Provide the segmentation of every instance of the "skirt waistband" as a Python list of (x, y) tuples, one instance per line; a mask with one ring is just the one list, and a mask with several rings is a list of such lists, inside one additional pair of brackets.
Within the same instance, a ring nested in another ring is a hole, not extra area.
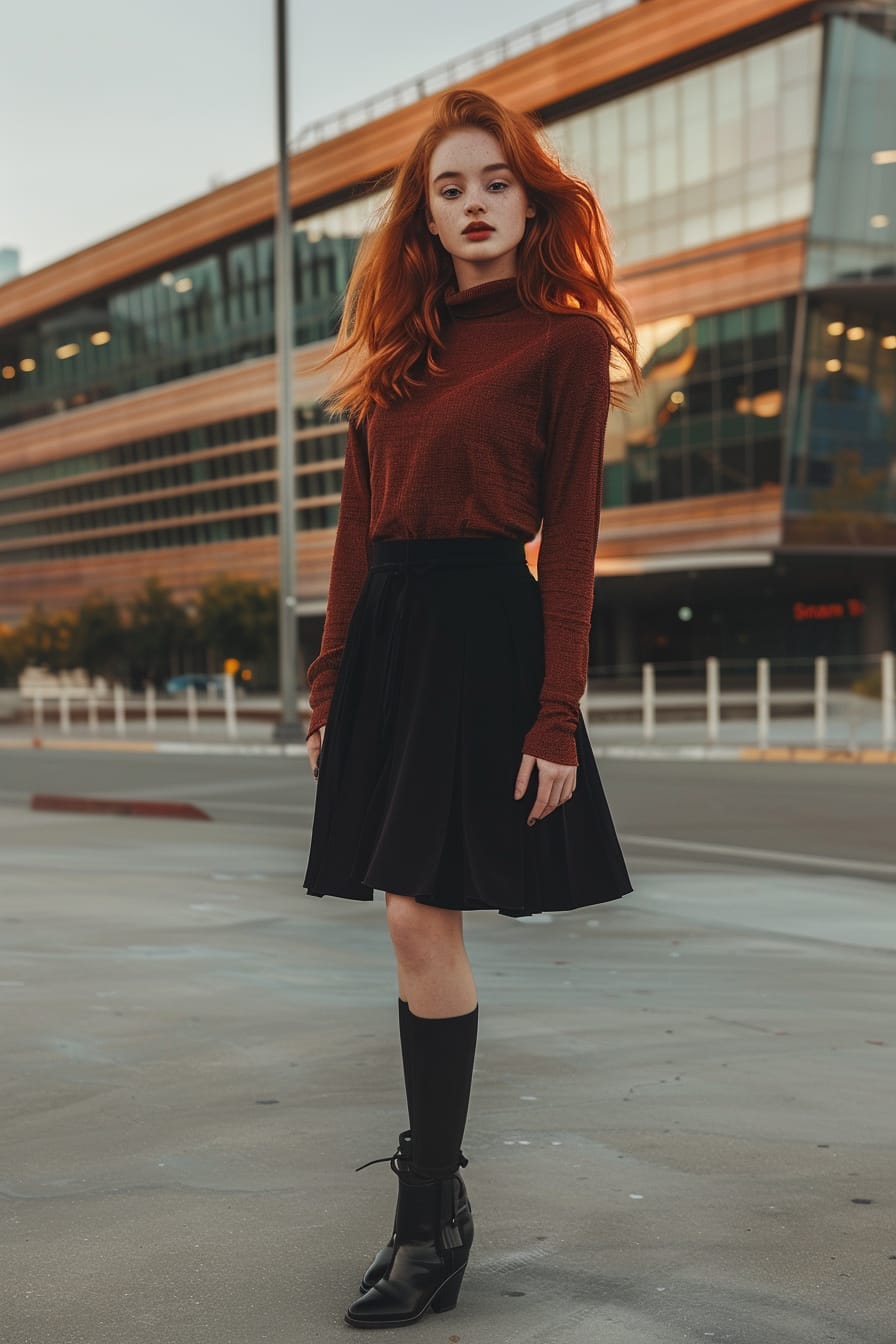
[(372, 558), (370, 570), (412, 565), (467, 566), (519, 563), (526, 564), (525, 543), (512, 538), (467, 536), (446, 538), (373, 539), (371, 543)]

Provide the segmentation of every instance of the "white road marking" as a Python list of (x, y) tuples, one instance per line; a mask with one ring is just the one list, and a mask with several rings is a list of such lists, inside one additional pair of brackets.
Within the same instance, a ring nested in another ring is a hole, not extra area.
[(778, 851), (647, 836), (632, 834), (620, 834), (621, 843), (650, 847), (671, 849), (685, 852), (769, 861), (776, 863), (823, 868), (834, 868), (896, 877), (896, 864), (891, 864), (830, 856), (811, 855)]

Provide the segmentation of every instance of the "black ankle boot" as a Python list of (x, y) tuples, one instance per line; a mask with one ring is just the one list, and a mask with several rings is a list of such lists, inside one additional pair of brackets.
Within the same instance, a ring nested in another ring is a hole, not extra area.
[[(395, 1231), (397, 1220), (397, 1204), (392, 1233), (389, 1241), (376, 1255), (362, 1278), (359, 1291), (363, 1295), (383, 1276), (391, 1264), (395, 1242)], [(458, 1224), (463, 1238), (468, 1244), (472, 1244), (472, 1211), (465, 1185), (458, 1171), (457, 1176), (461, 1188)], [(413, 1145), (410, 1131), (404, 1131), (399, 1135), (398, 1146), (393, 1158), (409, 1163), (412, 1157)], [(468, 1158), (460, 1151), (458, 1166), (464, 1167), (468, 1166)], [(393, 1160), (384, 1158), (372, 1160), (377, 1161)], [(360, 1170), (371, 1163), (366, 1163), (356, 1170)]]
[[(397, 1220), (397, 1204), (391, 1237), (388, 1242), (376, 1255), (362, 1277), (359, 1292), (364, 1294), (381, 1278), (388, 1268), (392, 1260)], [(411, 1132), (407, 1130), (399, 1135), (398, 1146), (392, 1159), (372, 1159), (373, 1162), (388, 1160), (410, 1162), (412, 1150)], [(366, 1163), (355, 1170), (359, 1171), (372, 1163)]]
[(435, 1313), (452, 1309), (456, 1304), (473, 1239), (473, 1222), (462, 1179), (457, 1171), (443, 1179), (427, 1179), (415, 1174), (410, 1163), (397, 1155), (390, 1160), (399, 1182), (393, 1246), (386, 1270), (379, 1280), (348, 1307), (344, 1318), (347, 1323), (364, 1328), (381, 1328), (412, 1323), (422, 1317), (431, 1306)]

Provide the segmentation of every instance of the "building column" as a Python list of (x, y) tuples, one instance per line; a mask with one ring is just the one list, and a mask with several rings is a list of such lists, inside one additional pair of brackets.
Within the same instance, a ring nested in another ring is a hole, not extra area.
[(628, 665), (635, 665), (637, 661), (635, 633), (635, 623), (630, 601), (625, 602), (613, 608), (613, 631), (614, 637), (613, 650), (615, 666)]
[(862, 631), (863, 654), (867, 657), (876, 656), (886, 650), (892, 650), (894, 646), (894, 628), (890, 590), (887, 573), (881, 569), (868, 574), (865, 580), (863, 591), (865, 610), (863, 614)]

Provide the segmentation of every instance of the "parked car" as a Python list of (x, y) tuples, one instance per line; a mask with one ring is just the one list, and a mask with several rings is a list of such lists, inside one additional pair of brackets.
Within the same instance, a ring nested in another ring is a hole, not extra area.
[(191, 685), (198, 693), (203, 694), (212, 693), (223, 698), (225, 677), (221, 674), (197, 674), (182, 674), (168, 679), (165, 683), (164, 688), (166, 695), (172, 696), (183, 695)]

